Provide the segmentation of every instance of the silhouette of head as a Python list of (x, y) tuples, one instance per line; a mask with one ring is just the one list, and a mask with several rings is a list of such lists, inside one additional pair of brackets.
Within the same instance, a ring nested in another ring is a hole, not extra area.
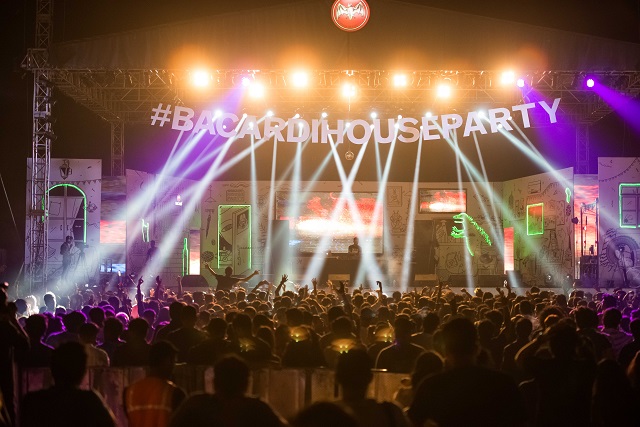
[(371, 370), (373, 367), (373, 362), (365, 350), (359, 349), (353, 349), (346, 353), (341, 354), (338, 358), (335, 375), (336, 375), (336, 381), (345, 389), (366, 390), (373, 377)]
[(344, 408), (333, 402), (318, 402), (312, 404), (300, 412), (291, 422), (292, 427), (323, 427), (327, 426), (338, 427), (356, 427), (359, 425), (356, 419)]
[(224, 357), (217, 362), (214, 367), (214, 389), (216, 393), (228, 397), (235, 397), (244, 395), (248, 387), (250, 371), (248, 365), (236, 356), (233, 355)]
[(159, 376), (163, 378), (168, 378), (172, 375), (175, 363), (177, 352), (176, 348), (170, 343), (165, 341), (161, 341), (152, 345), (149, 354), (149, 366), (153, 375)]
[(476, 329), (471, 321), (465, 318), (455, 318), (445, 323), (442, 329), (442, 339), (446, 356), (473, 356), (477, 350), (477, 340), (478, 338)]
[(83, 345), (77, 342), (69, 342), (63, 344), (52, 353), (51, 366), (51, 371), (54, 381), (57, 386), (65, 386), (78, 387), (82, 381), (86, 372), (87, 356)]

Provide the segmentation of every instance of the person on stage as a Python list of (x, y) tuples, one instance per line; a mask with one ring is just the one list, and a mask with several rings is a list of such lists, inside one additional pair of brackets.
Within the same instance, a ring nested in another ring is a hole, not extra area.
[(152, 240), (148, 243), (150, 243), (150, 246), (147, 252), (147, 262), (149, 262), (155, 255), (157, 251), (156, 243), (155, 240)]
[(65, 242), (61, 245), (60, 249), (60, 253), (62, 256), (62, 277), (66, 279), (68, 274), (69, 268), (71, 264), (72, 260), (72, 256), (71, 251), (74, 245), (72, 236), (67, 236)]
[(354, 237), (353, 242), (353, 244), (348, 247), (348, 254), (354, 257), (360, 257), (361, 253), (361, 248), (359, 245), (359, 241), (358, 237)]
[(253, 273), (248, 276), (242, 278), (232, 277), (233, 271), (232, 267), (228, 266), (225, 270), (225, 275), (218, 274), (210, 267), (208, 263), (203, 264), (207, 270), (212, 274), (213, 274), (217, 281), (217, 285), (216, 290), (224, 290), (228, 291), (232, 289), (234, 285), (243, 282), (247, 282), (255, 276), (259, 274), (259, 270), (255, 270)]

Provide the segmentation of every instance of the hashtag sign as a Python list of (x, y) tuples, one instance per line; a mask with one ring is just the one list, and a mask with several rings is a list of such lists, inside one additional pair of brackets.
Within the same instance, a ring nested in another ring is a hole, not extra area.
[(166, 122), (170, 121), (171, 110), (171, 106), (169, 103), (166, 108), (163, 108), (164, 103), (158, 103), (158, 107), (152, 108), (153, 115), (151, 115), (151, 124), (152, 126), (159, 122), (159, 127), (163, 127)]

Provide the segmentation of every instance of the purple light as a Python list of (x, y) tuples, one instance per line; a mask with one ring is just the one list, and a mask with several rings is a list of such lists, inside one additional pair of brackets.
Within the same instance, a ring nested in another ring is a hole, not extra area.
[(517, 87), (522, 88), (525, 86), (525, 82), (523, 78), (519, 78), (516, 83)]
[(595, 83), (594, 79), (590, 78), (588, 80), (587, 78), (586, 84), (588, 88), (593, 88), (595, 84)]

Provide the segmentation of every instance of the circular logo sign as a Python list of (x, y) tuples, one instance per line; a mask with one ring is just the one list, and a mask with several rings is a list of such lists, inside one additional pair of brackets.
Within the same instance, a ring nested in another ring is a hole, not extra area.
[(333, 3), (332, 10), (332, 19), (335, 25), (343, 31), (352, 32), (356, 31), (365, 26), (369, 19), (370, 15), (370, 10), (369, 6), (365, 0), (337, 0)]

